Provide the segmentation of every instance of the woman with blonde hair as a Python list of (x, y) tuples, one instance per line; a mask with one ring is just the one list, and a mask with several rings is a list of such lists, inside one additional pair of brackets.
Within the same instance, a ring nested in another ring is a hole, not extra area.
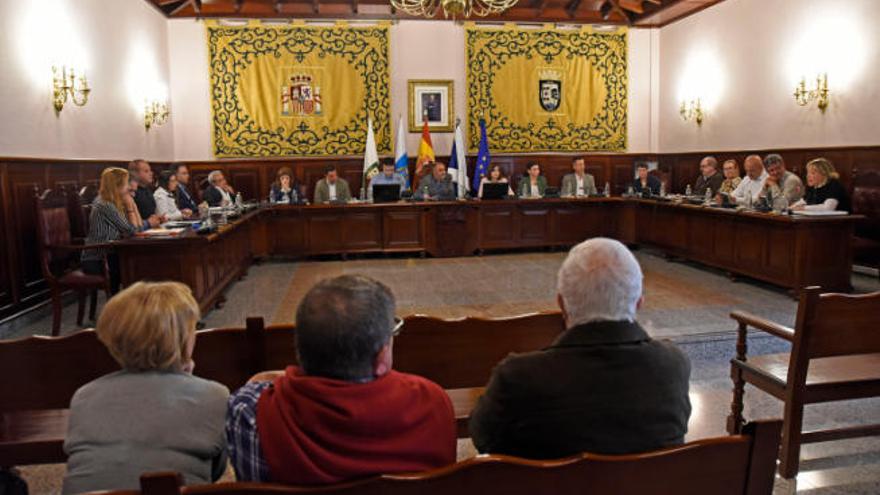
[(225, 414), (229, 391), (221, 384), (192, 376), (194, 365), (192, 357), (195, 344), (195, 328), (200, 316), (199, 307), (187, 285), (175, 282), (150, 283), (138, 282), (118, 294), (107, 303), (97, 322), (96, 334), (122, 369), (99, 378), (81, 387), (71, 399), (69, 423), (63, 451), (69, 456), (62, 493), (77, 493), (93, 491), (139, 489), (139, 476), (145, 472), (174, 471), (182, 473), (186, 484), (209, 483), (218, 479), (226, 469)]
[(807, 186), (805, 196), (791, 207), (795, 210), (820, 211), (850, 211), (850, 201), (846, 190), (839, 180), (839, 175), (836, 171), (831, 161), (825, 158), (817, 158), (807, 163)]
[[(102, 244), (127, 237), (144, 228), (143, 222), (139, 214), (131, 192), (128, 171), (118, 167), (109, 167), (102, 172), (98, 195), (92, 205), (89, 223), (89, 230), (84, 244)], [(105, 276), (105, 260), (112, 294), (118, 292), (120, 285), (120, 275), (119, 262), (115, 253), (106, 248), (96, 248), (83, 251), (81, 258), (83, 273)]]

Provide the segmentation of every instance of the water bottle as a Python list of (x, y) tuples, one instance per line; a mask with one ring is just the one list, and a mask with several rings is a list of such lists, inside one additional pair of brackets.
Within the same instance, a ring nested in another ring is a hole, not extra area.
[(603, 193), (604, 197), (610, 197), (611, 195), (611, 191), (609, 182), (606, 182), (604, 186), (604, 190)]
[(746, 209), (747, 209), (751, 210), (753, 206), (753, 197), (751, 193), (747, 191), (746, 198)]
[(236, 195), (235, 200), (235, 206), (240, 209), (243, 207), (243, 200), (242, 196), (240, 192), (239, 191)]
[(692, 188), (690, 184), (689, 183), (686, 187), (685, 194), (686, 197), (688, 197), (692, 196), (693, 190), (692, 192)]
[(633, 197), (634, 195), (634, 189), (632, 185), (631, 185), (627, 187), (626, 196), (629, 197)]
[(424, 185), (422, 189), (423, 196), (422, 194), (422, 196), (424, 200), (426, 200), (430, 199), (429, 193), (429, 189), (427, 185)]
[(295, 204), (297, 203), (299, 199), (298, 197), (298, 193), (295, 187), (293, 187), (290, 192), (289, 195), (289, 203), (291, 204)]
[(707, 188), (706, 191), (704, 199), (704, 203), (707, 205), (711, 204), (712, 200), (712, 192), (711, 188)]
[(665, 182), (661, 182), (659, 193), (660, 197), (665, 197), (666, 195)]

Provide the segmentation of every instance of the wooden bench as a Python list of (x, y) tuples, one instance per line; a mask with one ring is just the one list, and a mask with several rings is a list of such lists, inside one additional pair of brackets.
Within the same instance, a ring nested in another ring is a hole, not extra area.
[(141, 476), (141, 490), (113, 492), (107, 495), (196, 495), (268, 494), (397, 495), (481, 495), (501, 493), (508, 495), (531, 495), (549, 493), (556, 495), (587, 495), (591, 494), (766, 495), (772, 492), (781, 421), (752, 422), (743, 428), (743, 434), (696, 441), (680, 446), (643, 454), (616, 456), (584, 454), (553, 461), (535, 461), (505, 456), (480, 456), (442, 468), (421, 473), (386, 475), (343, 484), (321, 487), (296, 487), (273, 484), (247, 483), (225, 483), (184, 487), (178, 473), (152, 473)]
[[(0, 376), (13, 377), (0, 383), (0, 453), (0, 467), (67, 461), (61, 446), (67, 429), (67, 409), (74, 392), (84, 384), (120, 368), (92, 330), (83, 330), (67, 336), (54, 338), (38, 336), (0, 343)], [(424, 376), (446, 388), (465, 389), (484, 386), (494, 365), (508, 353), (532, 350), (548, 345), (561, 330), (561, 318), (557, 312), (512, 318), (484, 320), (468, 318), (463, 320), (447, 321), (420, 316), (406, 318), (404, 333), (395, 339), (395, 369)], [(283, 368), (296, 362), (295, 327), (291, 325), (265, 326), (262, 318), (249, 318), (245, 328), (225, 328), (198, 331), (194, 353), (195, 375), (219, 382), (234, 391), (259, 371)], [(459, 436), (467, 436), (468, 413), (482, 390), (449, 391), (453, 402), (461, 405), (456, 411)]]
[[(825, 402), (880, 397), (880, 292), (865, 295), (821, 294), (819, 287), (809, 287), (800, 294), (795, 330), (744, 312), (730, 314), (739, 324), (736, 358), (731, 361), (731, 377), (735, 386), (727, 428), (731, 434), (739, 432), (743, 421), (743, 398), (745, 383), (750, 384), (784, 402), (784, 422), (779, 472), (785, 479), (797, 476), (801, 444), (880, 434), (880, 424), (856, 426), (809, 432), (802, 431), (804, 405)], [(793, 343), (791, 353), (760, 356), (747, 358), (747, 327), (756, 328)]]

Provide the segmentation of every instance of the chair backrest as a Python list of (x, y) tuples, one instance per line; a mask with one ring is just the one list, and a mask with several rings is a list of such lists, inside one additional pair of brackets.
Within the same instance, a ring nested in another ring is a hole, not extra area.
[(800, 296), (792, 354), (791, 368), (805, 359), (859, 354), (880, 353), (880, 291), (868, 294), (854, 295), (831, 293), (822, 294), (819, 287), (810, 287), (803, 290)]
[(880, 241), (880, 172), (873, 170), (869, 170), (864, 172), (860, 172), (854, 176), (853, 180), (852, 213), (864, 215), (864, 219), (856, 224), (854, 233), (858, 236)]
[(92, 330), (85, 330), (61, 337), (50, 337), (36, 336), (13, 340), (0, 341), (0, 376), (4, 377), (0, 382), (0, 411), (39, 409), (62, 409), (67, 408), (74, 393), (81, 386), (101, 376), (119, 369), (118, 365)]
[(71, 228), (71, 233), (73, 238), (83, 238), (87, 237), (89, 228), (89, 217), (91, 210), (91, 205), (97, 195), (97, 188), (93, 185), (86, 185), (78, 190), (68, 191), (68, 205)]
[(402, 495), (481, 495), (499, 493), (507, 495), (532, 495), (546, 493), (561, 495), (672, 493), (679, 495), (756, 495), (772, 493), (782, 421), (775, 420), (750, 423), (745, 426), (743, 435), (700, 440), (677, 447), (637, 455), (607, 456), (584, 454), (554, 461), (533, 461), (503, 456), (480, 456), (439, 469), (420, 473), (381, 476), (362, 481), (324, 487), (295, 487), (272, 484), (244, 483), (227, 483), (182, 487), (182, 479), (178, 473), (152, 473), (141, 476), (141, 495), (203, 494), (208, 495), (263, 494)]
[(222, 383), (232, 391), (245, 384), (249, 378), (260, 371), (282, 369), (297, 362), (294, 335), (295, 327), (291, 325), (265, 326), (262, 318), (248, 318), (246, 328), (225, 328), (198, 331), (193, 357), (196, 375)]
[(44, 272), (49, 269), (49, 273), (44, 273), (47, 278), (51, 276), (50, 264), (65, 260), (70, 257), (68, 252), (57, 252), (47, 247), (53, 245), (69, 245), (71, 241), (71, 228), (68, 207), (67, 193), (60, 189), (58, 190), (47, 190), (35, 196), (35, 205), (37, 225), (37, 235)]
[(396, 370), (426, 377), (447, 389), (485, 386), (495, 366), (510, 353), (535, 351), (550, 345), (564, 330), (564, 324), (561, 314), (557, 312), (546, 312), (507, 318), (484, 319), (470, 317), (458, 320), (445, 320), (419, 315), (407, 317), (401, 334), (394, 339), (394, 366)]

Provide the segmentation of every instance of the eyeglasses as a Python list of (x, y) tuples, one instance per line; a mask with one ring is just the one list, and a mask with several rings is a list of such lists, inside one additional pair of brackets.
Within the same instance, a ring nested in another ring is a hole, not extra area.
[(395, 324), (392, 330), (392, 337), (394, 337), (398, 336), (401, 332), (403, 328), (404, 322), (404, 320), (400, 318), (395, 316), (394, 318), (394, 322)]

